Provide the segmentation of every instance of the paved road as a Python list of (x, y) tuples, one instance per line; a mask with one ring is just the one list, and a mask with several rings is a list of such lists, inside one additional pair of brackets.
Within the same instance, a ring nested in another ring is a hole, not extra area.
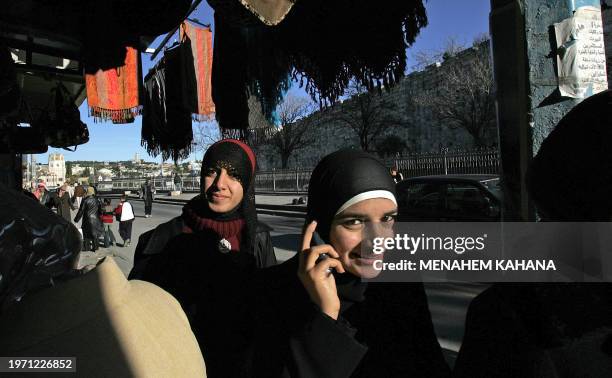
[[(471, 300), (488, 286), (483, 284), (441, 284), (437, 283), (425, 285), (432, 317), (441, 347), (451, 351), (458, 351), (462, 341), (466, 311)], [(134, 252), (139, 235), (176, 216), (180, 215), (182, 206), (156, 203), (153, 206), (153, 217), (144, 219), (144, 206), (142, 201), (132, 200), (136, 216), (133, 228), (133, 242), (130, 247), (123, 247), (120, 239), (118, 246), (107, 249), (102, 248), (98, 256), (89, 254), (85, 260), (93, 261), (105, 254), (113, 254), (123, 272), (127, 275), (132, 266)], [(277, 258), (281, 263), (294, 255), (300, 240), (300, 230), (304, 219), (264, 215), (260, 215), (259, 219), (271, 226), (274, 230), (271, 235)], [(118, 240), (118, 226), (116, 221), (111, 227)], [(118, 199), (113, 199), (113, 206), (117, 203)]]

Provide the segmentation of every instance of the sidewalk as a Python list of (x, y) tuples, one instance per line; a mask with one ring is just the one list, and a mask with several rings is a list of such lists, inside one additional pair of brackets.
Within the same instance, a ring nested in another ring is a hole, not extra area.
[[(255, 198), (256, 204), (265, 205), (291, 205), (293, 200), (298, 198), (303, 197), (307, 199), (307, 195), (289, 194), (276, 195), (264, 194), (256, 194)], [(155, 198), (157, 200), (170, 200), (187, 201), (193, 198), (199, 194), (197, 193), (184, 193), (176, 196), (172, 196), (164, 194), (157, 194)]]

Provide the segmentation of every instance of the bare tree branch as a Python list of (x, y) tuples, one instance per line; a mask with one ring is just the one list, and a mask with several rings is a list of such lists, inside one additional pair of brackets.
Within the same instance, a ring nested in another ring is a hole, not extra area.
[(349, 85), (347, 95), (351, 96), (350, 99), (344, 102), (340, 109), (331, 115), (332, 120), (343, 124), (352, 130), (359, 137), (360, 147), (365, 151), (370, 151), (374, 141), (386, 130), (403, 124), (399, 116), (397, 106), (385, 98), (374, 93), (368, 93), (365, 87), (361, 85), (356, 81), (352, 81)]
[(469, 61), (448, 59), (440, 69), (441, 82), (429, 91), (414, 94), (412, 98), (415, 105), (429, 108), (434, 117), (445, 127), (452, 129), (462, 128), (466, 130), (472, 137), (477, 146), (483, 146), (485, 142), (484, 138), (486, 130), (494, 124), (495, 118), (494, 100), (492, 95), (493, 81), (492, 70), (487, 52), (484, 45), (486, 40), (473, 47), (474, 58)]
[(196, 123), (193, 124), (193, 139), (194, 151), (198, 152), (203, 154), (212, 144), (222, 139), (221, 133), (218, 125), (216, 121), (206, 121), (208, 122)]
[(278, 125), (268, 137), (268, 142), (276, 152), (278, 152), (281, 158), (282, 168), (287, 168), (290, 157), (296, 152), (313, 144), (315, 139), (309, 129), (317, 124), (318, 120), (317, 116), (310, 116), (315, 110), (314, 104), (307, 99), (289, 95), (277, 108)]

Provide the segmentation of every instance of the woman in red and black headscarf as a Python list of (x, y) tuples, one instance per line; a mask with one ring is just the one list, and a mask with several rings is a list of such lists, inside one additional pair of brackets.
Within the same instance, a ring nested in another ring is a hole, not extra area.
[(234, 332), (242, 322), (239, 297), (244, 288), (243, 283), (255, 269), (275, 265), (276, 261), (269, 234), (270, 228), (257, 221), (254, 203), (254, 184), (256, 160), (253, 152), (245, 143), (232, 139), (226, 139), (212, 145), (207, 151), (202, 161), (201, 193), (184, 206), (182, 215), (142, 235), (139, 240), (136, 250), (134, 267), (128, 278), (145, 280), (157, 284), (175, 296), (186, 311), (204, 354), (208, 376), (229, 376), (227, 362), (240, 352), (242, 343), (238, 334)]

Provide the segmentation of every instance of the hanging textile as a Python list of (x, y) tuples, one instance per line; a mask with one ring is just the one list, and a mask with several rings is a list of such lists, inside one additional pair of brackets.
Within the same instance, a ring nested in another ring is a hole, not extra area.
[(185, 22), (181, 26), (181, 40), (188, 38), (191, 42), (193, 61), (197, 85), (197, 101), (196, 108), (192, 110), (193, 116), (193, 120), (200, 122), (209, 121), (212, 115), (215, 111), (215, 106), (212, 99), (211, 86), (212, 64), (213, 53), (212, 48), (212, 33), (210, 29), (197, 27), (189, 23)]
[(188, 157), (191, 152), (193, 138), (191, 113), (193, 109), (197, 107), (197, 87), (190, 40), (185, 37), (181, 44), (165, 51), (164, 56), (156, 66), (150, 70), (145, 78), (144, 87), (145, 92), (141, 135), (142, 137), (141, 144), (151, 156), (162, 155), (163, 160), (171, 159), (177, 161)]
[[(216, 11), (225, 15), (231, 15), (231, 17), (239, 17), (245, 19), (244, 7), (252, 13), (263, 23), (270, 26), (276, 25), (284, 19), (291, 9), (296, 0), (242, 0), (236, 1), (214, 0), (208, 0), (208, 2)], [(250, 22), (253, 22), (253, 18), (250, 17)], [(243, 9), (235, 9), (243, 7)]]
[(413, 43), (421, 28), (427, 25), (425, 8), (421, 0), (400, 1), (394, 0), (321, 0), (295, 1), (283, 20), (274, 27), (267, 26), (244, 6), (225, 6), (236, 1), (207, 0), (215, 10), (215, 39), (213, 69), (213, 97), (216, 107), (216, 117), (222, 129), (242, 129), (249, 126), (245, 121), (248, 117), (246, 102), (249, 94), (254, 94), (259, 98), (265, 114), (269, 116), (273, 114), (273, 109), (282, 99), (287, 76), (297, 80), (321, 107), (333, 105), (343, 94), (352, 78), (370, 90), (388, 89), (402, 77), (406, 68), (406, 48)]
[(123, 66), (106, 70), (99, 70), (94, 74), (85, 74), (86, 79), (87, 97), (89, 109), (89, 115), (93, 117), (97, 121), (105, 121), (109, 120), (115, 123), (128, 123), (133, 122), (134, 117), (140, 114), (141, 110), (139, 99), (139, 62), (140, 56), (137, 50), (130, 47), (126, 47), (126, 54), (125, 61)]
[(249, 124), (249, 110), (248, 100), (251, 95), (256, 96), (259, 100), (261, 110), (268, 123), (274, 123), (274, 111), (291, 85), (291, 65), (287, 55), (283, 54), (276, 46), (274, 35), (269, 33), (269, 30), (258, 27), (249, 27), (243, 28), (234, 26), (222, 17), (215, 13), (215, 38), (212, 83), (212, 94), (216, 109), (216, 118), (225, 135), (240, 135), (239, 130), (247, 130), (258, 126)]

